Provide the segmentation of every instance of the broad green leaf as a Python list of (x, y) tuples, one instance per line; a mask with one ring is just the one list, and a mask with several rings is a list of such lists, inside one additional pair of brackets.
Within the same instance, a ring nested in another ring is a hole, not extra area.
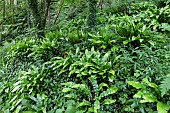
[(80, 51), (80, 48), (78, 47), (77, 46), (76, 53), (77, 55)]
[(33, 97), (35, 96), (30, 96), (30, 99), (34, 101), (35, 102), (39, 101), (36, 99), (38, 98)]
[(114, 78), (114, 75), (108, 75), (109, 82), (113, 82)]
[(104, 97), (108, 96), (108, 95), (116, 93), (118, 89), (117, 87), (113, 87), (113, 86), (107, 89), (107, 90), (102, 92), (99, 97), (99, 100)]
[(122, 55), (120, 55), (116, 56), (116, 58), (114, 60), (114, 62), (118, 60), (121, 56)]
[(144, 78), (142, 81), (147, 85), (155, 89), (156, 90), (160, 88), (155, 84), (150, 82), (149, 82), (147, 78)]
[(68, 106), (65, 112), (66, 113), (75, 113), (76, 111), (75, 107), (70, 105), (71, 106)]
[[(58, 109), (57, 108), (56, 113), (63, 113), (64, 110), (62, 109)], [(55, 111), (51, 112), (54, 113), (54, 112)]]
[(104, 105), (108, 104), (106, 105), (108, 105), (113, 103), (117, 101), (116, 100), (110, 99), (105, 99), (103, 102)]
[(85, 87), (85, 85), (83, 84), (76, 84), (71, 87), (72, 88), (78, 89), (79, 88), (83, 90)]
[(153, 47), (155, 44), (155, 42), (151, 40), (147, 42), (149, 42), (149, 45), (150, 43)]
[(170, 110), (170, 106), (165, 104), (161, 102), (157, 102), (157, 109), (158, 113), (168, 113), (168, 110)]
[(91, 106), (91, 103), (88, 101), (84, 101), (80, 103), (79, 103), (77, 107), (77, 108), (85, 106)]
[(115, 75), (115, 71), (114, 70), (110, 70), (109, 73), (113, 75)]
[(108, 78), (110, 82), (113, 82), (114, 78), (115, 72), (114, 70), (110, 70), (109, 73), (112, 75), (108, 75)]
[(131, 85), (137, 89), (139, 89), (143, 87), (141, 83), (132, 81), (128, 81), (128, 84)]
[(108, 52), (103, 56), (102, 61), (104, 61), (105, 62), (108, 58), (110, 54), (110, 51)]
[(138, 37), (132, 36), (132, 41), (134, 41), (138, 39)]
[(86, 68), (94, 65), (90, 63), (83, 63), (85, 64), (84, 67)]
[(126, 40), (122, 42), (124, 43), (122, 44), (127, 45), (129, 42), (129, 40)]
[(93, 113), (94, 111), (94, 107), (90, 107), (89, 109), (88, 107), (88, 112), (86, 113)]
[(94, 103), (94, 113), (98, 113), (98, 111), (100, 108), (100, 103), (97, 99)]
[(61, 85), (64, 85), (68, 87), (74, 84), (73, 82), (67, 82), (65, 83), (61, 83)]
[(104, 87), (107, 87), (108, 89), (108, 85), (105, 83), (101, 83), (99, 86), (99, 90), (100, 90)]
[(88, 75), (88, 72), (84, 71), (80, 73), (82, 74), (80, 75)]
[(10, 92), (14, 92), (20, 89), (21, 85), (17, 85), (19, 86), (15, 86), (13, 90)]
[(92, 71), (91, 69), (87, 72), (91, 75), (93, 72), (95, 74), (99, 72), (93, 69)]
[(65, 93), (66, 93), (72, 90), (71, 88), (65, 88), (61, 91)]
[(75, 99), (77, 98), (76, 95), (72, 94), (68, 94), (63, 97)]
[(165, 30), (170, 31), (170, 25), (167, 23), (162, 23), (162, 27), (160, 28), (163, 28), (164, 32)]
[(144, 99), (139, 102), (141, 103), (154, 102), (158, 101), (157, 100), (155, 96), (153, 95), (151, 94), (153, 93), (145, 92), (138, 91), (138, 93), (137, 93), (132, 97), (137, 98), (142, 98)]
[(101, 38), (103, 36), (97, 36), (90, 33), (87, 34), (93, 38)]

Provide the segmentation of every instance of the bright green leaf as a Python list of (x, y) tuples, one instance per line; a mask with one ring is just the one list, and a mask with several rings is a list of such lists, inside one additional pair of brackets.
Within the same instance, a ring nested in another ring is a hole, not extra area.
[(141, 83), (132, 81), (128, 81), (128, 84), (131, 85), (137, 89), (139, 89), (143, 87)]
[(105, 99), (103, 102), (104, 106), (106, 103), (108, 105), (113, 103), (117, 101), (115, 100), (109, 99)]
[(80, 103), (79, 103), (77, 107), (77, 108), (85, 106), (91, 106), (91, 103), (88, 101), (84, 101)]
[(170, 110), (170, 106), (165, 104), (161, 102), (157, 102), (157, 109), (158, 113), (168, 113), (168, 110)]
[(65, 93), (71, 91), (73, 89), (69, 88), (65, 88), (61, 91)]
[(94, 113), (98, 113), (98, 111), (100, 108), (100, 103), (97, 99), (94, 103)]

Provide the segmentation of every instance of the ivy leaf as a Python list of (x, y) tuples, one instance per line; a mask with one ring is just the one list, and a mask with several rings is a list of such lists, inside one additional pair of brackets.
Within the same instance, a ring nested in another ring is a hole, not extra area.
[(157, 109), (158, 113), (168, 113), (168, 110), (170, 110), (170, 106), (165, 104), (161, 102), (158, 102), (157, 105)]
[(132, 86), (137, 89), (139, 89), (143, 87), (141, 83), (132, 81), (128, 81), (128, 84)]
[(114, 99), (115, 100), (111, 99), (106, 99), (103, 101), (103, 105), (108, 105), (113, 103), (117, 101)]

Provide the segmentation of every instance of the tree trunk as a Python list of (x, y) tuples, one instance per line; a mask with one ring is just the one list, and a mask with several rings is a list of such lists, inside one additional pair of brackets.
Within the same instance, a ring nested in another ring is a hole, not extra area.
[[(51, 0), (42, 0), (40, 4), (37, 0), (28, 0), (29, 7), (32, 13), (34, 20), (34, 27), (36, 27), (39, 31), (37, 34), (39, 38), (41, 38), (45, 37), (44, 28), (45, 30), (46, 23), (46, 19), (48, 15), (48, 12), (50, 5)], [(39, 3), (40, 5), (40, 6), (38, 5)]]
[(97, 4), (97, 0), (88, 0), (89, 10), (89, 14), (87, 18), (87, 26), (90, 28), (94, 28), (96, 23), (96, 18), (97, 6), (96, 8)]
[(2, 20), (1, 27), (0, 40), (0, 45), (2, 45), (2, 33), (4, 30), (4, 25), (3, 25), (5, 20), (6, 12), (6, 5), (4, 4), (6, 4), (5, 0), (1, 0), (3, 1), (2, 14), (3, 14), (2, 17), (3, 15)]
[(10, 0), (10, 10), (12, 14), (12, 17), (11, 22), (14, 27), (14, 0)]

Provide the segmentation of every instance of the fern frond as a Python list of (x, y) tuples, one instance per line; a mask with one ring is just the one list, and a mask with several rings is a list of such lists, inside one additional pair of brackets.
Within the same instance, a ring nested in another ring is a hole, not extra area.
[(162, 98), (170, 89), (170, 75), (169, 75), (161, 82), (162, 84), (160, 85), (161, 91)]

